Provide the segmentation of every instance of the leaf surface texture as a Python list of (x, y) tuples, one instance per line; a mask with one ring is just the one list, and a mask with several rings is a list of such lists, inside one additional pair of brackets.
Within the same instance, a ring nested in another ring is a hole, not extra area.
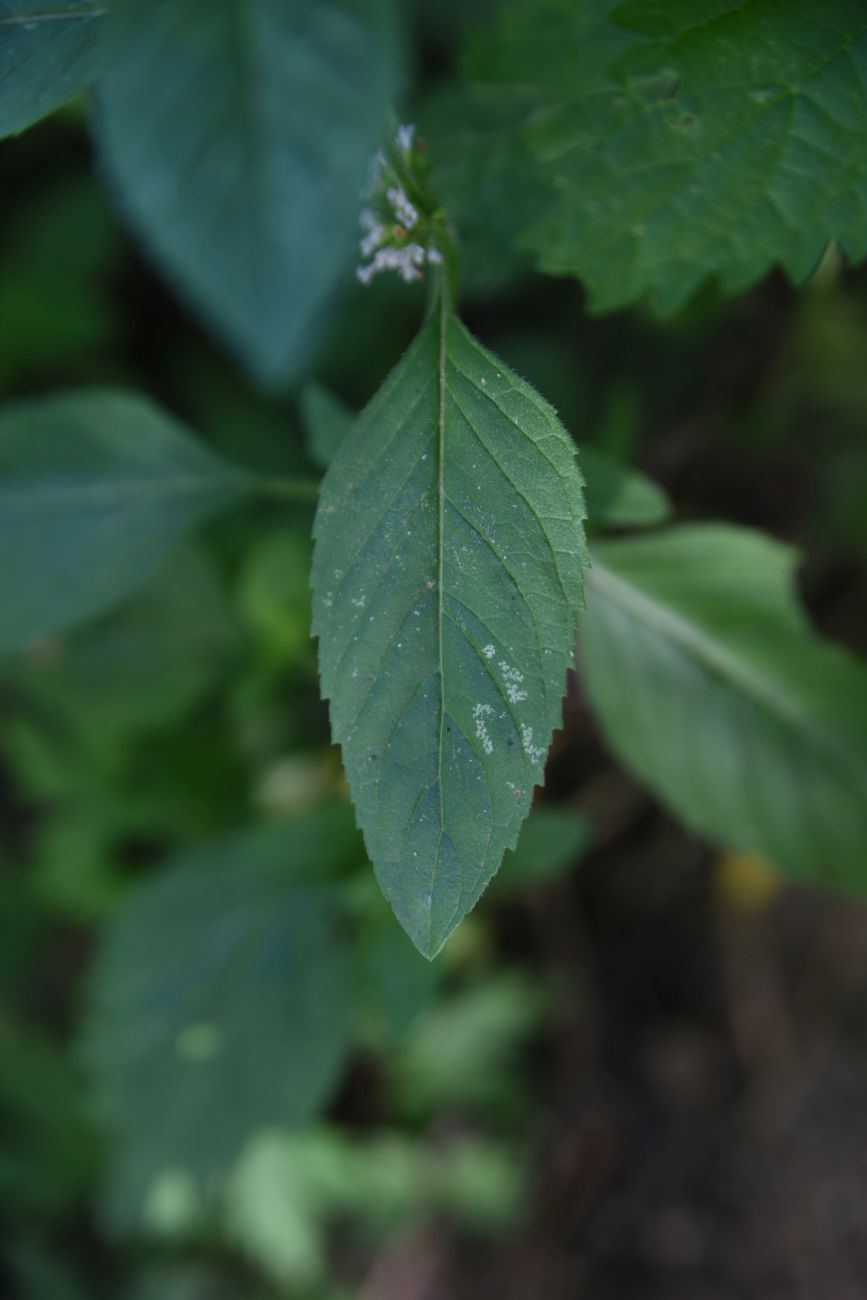
[(421, 951), (431, 957), (482, 893), (527, 814), (561, 710), (567, 668), (572, 662), (584, 556), (582, 488), (573, 445), (549, 405), (474, 340), (442, 299), (420, 335), (342, 443), (325, 478), (315, 527), (314, 614), (323, 686), (371, 861), (398, 918)]

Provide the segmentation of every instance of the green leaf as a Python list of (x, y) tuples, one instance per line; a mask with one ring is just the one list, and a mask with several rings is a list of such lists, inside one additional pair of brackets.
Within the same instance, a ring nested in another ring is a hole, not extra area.
[(301, 392), (300, 403), (308, 451), (312, 460), (322, 469), (326, 469), (351, 425), (353, 413), (349, 407), (326, 388), (316, 383), (311, 383)]
[(489, 145), (499, 156), (513, 149), (520, 168), (511, 185), (546, 192), (545, 212), (527, 232), (513, 231), (546, 272), (575, 274), (585, 282), (593, 309), (608, 310), (646, 294), (659, 311), (673, 312), (712, 274), (729, 293), (743, 289), (779, 264), (798, 282), (811, 273), (832, 238), (856, 261), (867, 253), (867, 30), (859, 0), (835, 0), (813, 7), (796, 0), (695, 1), (673, 4), (636, 0), (615, 10), (612, 0), (576, 6), (565, 0), (526, 0), (506, 8), (499, 29), (473, 49), (469, 71), (482, 93), (524, 105), (523, 121), (511, 138), (491, 136)]
[(182, 427), (153, 404), (123, 393), (98, 390), (11, 403), (0, 410), (0, 587), (0, 650), (15, 649), (104, 610), (146, 581), (178, 542), (196, 524), (247, 489), (250, 480), (238, 470), (217, 460)]
[(592, 828), (589, 820), (580, 810), (562, 806), (542, 806), (533, 811), (522, 829), (516, 848), (505, 856), (502, 867), (494, 885), (498, 893), (513, 893), (532, 885), (544, 882), (568, 871), (581, 859), (589, 846)]
[(265, 664), (284, 677), (289, 670), (309, 668), (312, 676), (315, 672), (310, 627), (310, 596), (309, 577), (311, 550), (309, 535), (303, 538), (286, 531), (265, 533), (250, 550), (240, 577), (238, 592), (239, 613), (256, 637)]
[(426, 956), (433, 956), (486, 887), (529, 810), (533, 787), (542, 780), (545, 754), (560, 718), (566, 671), (572, 660), (584, 560), (582, 486), (571, 441), (547, 403), (467, 334), (442, 297), (414, 344), (349, 432), (325, 476), (314, 532), (314, 632), (318, 636), (321, 677), (365, 841), (383, 890), (411, 939)]
[(328, 299), (348, 268), (357, 227), (358, 198), (380, 134), (384, 108), (396, 81), (387, 0), (199, 0), (131, 0), (106, 27), (106, 71), (101, 83), (96, 133), (123, 207), (158, 263), (258, 379), (272, 383), (299, 369), (307, 356)]
[(625, 466), (613, 458), (589, 448), (581, 448), (581, 464), (586, 480), (586, 495), (588, 518), (594, 527), (621, 528), (640, 528), (666, 522), (672, 515), (672, 504), (664, 490), (650, 478), (640, 472)]
[(112, 926), (91, 978), (90, 1023), (84, 1051), (106, 1115), (119, 1141), (114, 1213), (127, 1222), (141, 1212), (142, 1198), (157, 1195), (161, 1177), (179, 1170), (207, 1193), (258, 1128), (298, 1124), (308, 1121), (329, 1098), (348, 1050), (353, 983), (348, 959), (335, 932), (333, 894), (325, 885), (306, 883), (333, 868), (336, 860), (354, 861), (358, 850), (334, 807), (301, 823), (263, 827), (189, 855), (145, 886)]
[(401, 1040), (412, 1023), (431, 1001), (439, 984), (440, 966), (424, 960), (387, 914), (383, 922), (370, 925), (361, 935), (357, 947), (360, 984), (366, 996), (367, 1010), (379, 1039), (384, 1039), (389, 1046)]
[(757, 533), (721, 525), (693, 525), (642, 538), (603, 543), (595, 547), (580, 641), (586, 689), (613, 751), (689, 826), (724, 845), (761, 853), (792, 874), (867, 889), (867, 675), (864, 665), (813, 633), (795, 599), (791, 550)]
[(88, 82), (96, 70), (96, 29), (99, 18), (99, 6), (91, 0), (0, 0), (0, 136), (21, 131), (77, 94)]
[(178, 719), (196, 703), (228, 664), (239, 638), (214, 567), (205, 553), (191, 548), (180, 552), (132, 601), (69, 637), (42, 647), (41, 652), (10, 663), (2, 679), (37, 693), (55, 710), (66, 710), (86, 728), (113, 733), (158, 728)]

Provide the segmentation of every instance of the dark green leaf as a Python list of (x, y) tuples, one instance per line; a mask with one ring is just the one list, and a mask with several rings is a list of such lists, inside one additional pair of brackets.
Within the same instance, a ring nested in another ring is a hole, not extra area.
[(582, 857), (589, 845), (591, 836), (591, 825), (587, 817), (579, 810), (561, 806), (543, 807), (533, 810), (521, 831), (516, 848), (505, 855), (500, 872), (493, 885), (497, 892), (515, 891), (562, 874), (571, 869)]
[(347, 269), (356, 228), (359, 195), (379, 137), (384, 108), (394, 84), (394, 52), (384, 0), (177, 0), (131, 0), (106, 27), (106, 72), (101, 84), (98, 137), (125, 210), (159, 263), (225, 339), (255, 376), (270, 383), (303, 365), (328, 298)]
[(127, 1220), (140, 1212), (143, 1198), (169, 1170), (181, 1170), (208, 1191), (210, 1177), (225, 1170), (254, 1131), (270, 1125), (295, 1125), (310, 1119), (329, 1097), (348, 1049), (353, 982), (344, 951), (335, 933), (332, 895), (324, 885), (305, 883), (357, 851), (335, 808), (304, 822), (266, 827), (202, 850), (174, 866), (141, 890), (111, 929), (92, 977), (91, 1021), (85, 1052), (108, 1118), (119, 1140), (116, 1215)]
[(326, 474), (315, 528), (314, 615), (323, 685), (369, 854), (384, 892), (405, 929), (424, 955), (433, 956), (494, 875), (529, 809), (534, 785), (540, 782), (552, 731), (560, 720), (566, 670), (571, 665), (584, 555), (581, 482), (572, 444), (549, 405), (469, 336), (442, 299), (417, 340), (346, 437)]
[(594, 527), (621, 528), (637, 528), (666, 522), (672, 514), (672, 504), (663, 489), (641, 472), (626, 467), (616, 460), (590, 448), (582, 448), (580, 461), (586, 482), (586, 497), (588, 518)]
[(180, 425), (147, 401), (117, 392), (93, 391), (9, 404), (0, 413), (0, 621), (0, 651), (16, 648), (103, 610), (143, 583), (183, 536), (199, 522), (247, 488), (245, 475), (216, 459)]
[(593, 307), (607, 310), (646, 294), (661, 311), (674, 311), (712, 274), (727, 291), (739, 291), (779, 264), (800, 281), (815, 268), (829, 240), (836, 239), (853, 260), (867, 253), (867, 27), (859, 0), (833, 0), (819, 7), (792, 0), (698, 1), (674, 5), (638, 0), (616, 9), (611, 0), (575, 5), (566, 0), (526, 0), (505, 8), (495, 36), (475, 45), (469, 71), (482, 86), (473, 93), (524, 105), (523, 119), (511, 136), (489, 136), (487, 154), (514, 153), (512, 186), (546, 193), (545, 212), (528, 231), (513, 230), (544, 271), (576, 274), (586, 283)]
[(179, 554), (133, 601), (74, 635), (42, 647), (41, 653), (12, 664), (5, 677), (22, 687), (38, 691), (56, 708), (68, 709), (86, 726), (115, 732), (164, 726), (188, 710), (226, 667), (231, 652), (237, 647), (237, 634), (214, 568), (204, 553), (189, 549)]
[(794, 555), (787, 548), (756, 533), (719, 525), (694, 525), (638, 539), (604, 543), (595, 547), (581, 636), (584, 676), (590, 701), (614, 750), (687, 824), (724, 845), (761, 853), (791, 873), (865, 889), (867, 874), (867, 669), (811, 630), (795, 600), (793, 582)]
[(264, 535), (251, 550), (241, 576), (238, 592), (239, 611), (261, 645), (265, 662), (283, 675), (291, 668), (308, 666), (315, 672), (310, 626), (310, 596), (309, 577), (311, 550), (309, 537), (302, 538), (285, 530)]
[(348, 430), (353, 418), (353, 412), (330, 391), (318, 384), (312, 382), (302, 392), (300, 402), (308, 450), (312, 460), (323, 469), (327, 468)]
[(95, 0), (7, 0), (0, 0), (0, 136), (18, 132), (49, 113), (79, 92), (96, 72), (96, 28), (102, 9)]
[(420, 1012), (431, 1002), (439, 980), (439, 965), (424, 960), (400, 929), (395, 927), (389, 916), (389, 923), (372, 925), (363, 933), (359, 943), (359, 961), (362, 983), (369, 1002), (369, 1011), (377, 1028), (384, 1032), (387, 1043), (399, 1041)]

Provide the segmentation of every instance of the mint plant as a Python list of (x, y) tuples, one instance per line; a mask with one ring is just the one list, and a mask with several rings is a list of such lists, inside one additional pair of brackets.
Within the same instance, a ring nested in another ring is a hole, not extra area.
[[(546, 400), (468, 332), (458, 316), (464, 288), (531, 271), (579, 278), (597, 311), (639, 301), (670, 313), (713, 278), (726, 293), (746, 289), (776, 265), (802, 283), (831, 244), (852, 260), (867, 253), (867, 31), (856, 2), (703, 0), (666, 4), (518, 0), (468, 39), (462, 74), (416, 105), (422, 130), (388, 123), (393, 101), (411, 98), (405, 33), (385, 0), (137, 0), (43, 4), (8, 0), (0, 6), (0, 128), (13, 134), (86, 87), (99, 171), (147, 257), (257, 385), (300, 385), (353, 283), (353, 248), (362, 222), (355, 277), (372, 295), (388, 272), (418, 298), (419, 334), (357, 419), (319, 388), (299, 394), (323, 483), (232, 465), (143, 396), (99, 390), (23, 400), (0, 411), (0, 648), (17, 652), (108, 609), (153, 575), (179, 541), (218, 511), (251, 499), (292, 510), (318, 496), (312, 581), (321, 682), (367, 852), (384, 894), (418, 950), (433, 958), (516, 845), (557, 727), (577, 637), (582, 687), (614, 752), (689, 825), (721, 844), (764, 853), (786, 871), (863, 890), (867, 884), (867, 677), (862, 663), (817, 636), (795, 598), (792, 552), (746, 529), (705, 523), (667, 526), (673, 508), (654, 485), (593, 454), (584, 460), (594, 544), (584, 610), (584, 496), (574, 440)], [(330, 903), (303, 893), (296, 920), (311, 962), (326, 939)], [(317, 1096), (338, 1049), (327, 1043), (308, 1096)]]

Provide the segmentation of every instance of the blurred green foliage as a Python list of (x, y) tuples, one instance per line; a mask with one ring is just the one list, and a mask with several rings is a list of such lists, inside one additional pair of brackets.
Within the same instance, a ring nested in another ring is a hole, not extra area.
[[(2, 1294), (29, 1300), (333, 1300), (354, 1295), (382, 1252), (437, 1223), (468, 1243), (512, 1232), (534, 1197), (531, 1140), (542, 1104), (539, 1059), (582, 990), (562, 991), (541, 959), (537, 901), (573, 884), (578, 863), (606, 854), (594, 820), (611, 766), (580, 699), (570, 699), (548, 789), (489, 894), (432, 967), (413, 950), (379, 897), (356, 832), (319, 695), (308, 621), (311, 499), (243, 498), (167, 561), (160, 553), (177, 518), (152, 520), (147, 582), (136, 591), (113, 573), (113, 609), (91, 591), (92, 622), (42, 629), (0, 667), (0, 1078)], [(582, 444), (596, 534), (648, 528), (664, 551), (671, 513), (763, 528), (810, 552), (804, 587), (824, 632), (864, 649), (867, 281), (833, 250), (800, 295), (774, 276), (732, 302), (707, 285), (680, 313), (661, 322), (644, 305), (590, 322), (577, 283), (533, 276), (531, 251), (506, 239), (539, 215), (533, 169), (551, 141), (526, 139), (527, 98), (468, 90), (464, 72), (501, 22), (500, 43), (521, 20), (545, 51), (551, 41), (534, 5), (425, 3), (407, 15), (407, 46), (417, 54), (404, 101), (426, 126), (444, 193), (453, 199), (464, 250), (465, 314), (475, 330), (552, 399)], [(325, 311), (290, 392), (264, 394), (236, 369), (143, 261), (101, 186), (79, 101), (0, 149), (5, 201), (0, 220), (0, 391), (5, 400), (97, 386), (134, 387), (195, 429), (212, 458), (287, 481), (314, 480), (415, 329), (422, 300), (384, 282)], [(623, 754), (690, 824), (726, 843), (757, 817), (759, 846), (772, 854), (815, 807), (818, 830), (798, 843), (816, 874), (864, 879), (862, 767), (863, 670), (826, 671), (844, 653), (819, 640), (798, 615), (783, 630), (818, 666), (796, 701), (804, 735), (774, 740), (781, 762), (740, 791), (762, 802), (742, 817), (725, 805), (718, 783), (726, 769), (742, 781), (761, 724), (750, 713), (737, 744), (724, 738), (733, 710), (706, 715), (706, 674), (724, 692), (719, 662), (683, 668), (663, 653), (649, 703), (645, 670), (627, 699), (630, 672), (597, 644), (589, 690), (627, 720), (607, 725)], [(647, 549), (624, 539), (601, 542), (599, 564), (628, 577), (652, 605), (661, 593), (669, 613), (687, 621), (714, 594), (690, 547), (683, 568), (647, 574)], [(851, 748), (845, 844), (821, 828), (840, 791), (816, 738), (816, 698)], [(14, 557), (12, 532), (4, 535), (0, 629), (9, 628), (12, 604), (40, 594)], [(710, 610), (730, 655), (743, 649), (744, 603)], [(661, 728), (660, 698), (675, 715), (659, 746), (632, 758), (640, 717)], [(40, 531), (47, 579), (55, 581), (68, 543)], [(9, 129), (24, 123), (4, 76), (10, 47), (0, 44)], [(774, 587), (753, 621), (791, 607)], [(140, 429), (121, 439), (116, 419), (103, 436), (135, 449)], [(11, 499), (0, 425), (0, 493)], [(72, 81), (39, 102), (39, 112), (77, 88)], [(700, 806), (702, 772), (716, 813)], [(28, 455), (45, 451), (28, 427)]]

